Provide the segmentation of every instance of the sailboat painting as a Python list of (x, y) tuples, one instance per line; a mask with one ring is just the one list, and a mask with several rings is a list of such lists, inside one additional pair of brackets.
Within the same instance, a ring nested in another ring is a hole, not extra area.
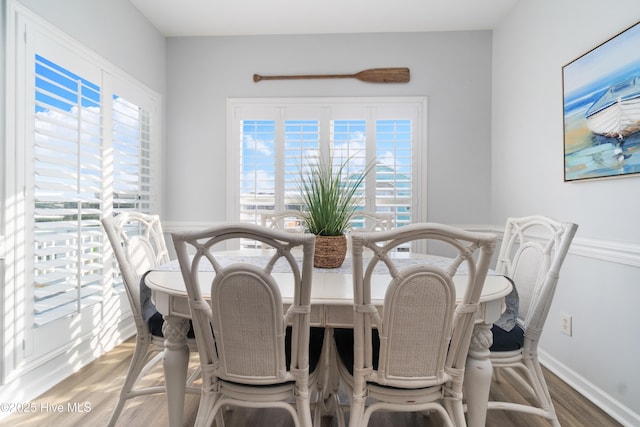
[(613, 177), (640, 174), (640, 21), (563, 67), (564, 147), (565, 181), (574, 181), (597, 178)]

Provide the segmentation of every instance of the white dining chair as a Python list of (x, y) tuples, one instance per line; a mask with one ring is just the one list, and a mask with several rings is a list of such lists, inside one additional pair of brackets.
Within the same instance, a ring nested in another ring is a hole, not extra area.
[[(219, 415), (221, 408), (226, 406), (255, 407), (272, 407), (285, 409), (291, 414), (295, 426), (311, 427), (310, 395), (317, 377), (314, 367), (318, 365), (322, 343), (323, 330), (317, 331), (318, 339), (310, 340), (310, 304), (315, 236), (311, 234), (285, 232), (247, 223), (221, 225), (201, 232), (172, 234), (174, 244), (188, 293), (194, 328), (199, 347), (203, 381), (202, 394), (195, 424), (197, 427), (210, 426), (215, 419), (219, 427), (223, 421)], [(242, 262), (225, 263), (218, 250), (233, 239), (248, 239), (261, 242), (272, 249), (266, 261), (259, 265)], [(280, 274), (276, 280), (272, 270), (276, 264), (285, 269), (286, 286), (292, 286), (294, 298), (285, 312), (278, 281), (285, 280)], [(199, 273), (202, 268), (215, 270), (214, 277), (205, 283)], [(211, 288), (211, 301), (205, 301), (200, 293), (204, 285)], [(292, 252), (293, 248), (302, 248), (301, 262), (297, 261)], [(319, 342), (320, 348), (309, 349)]]
[(295, 210), (284, 210), (286, 211), (270, 212), (265, 212), (261, 214), (261, 224), (265, 227), (282, 231), (293, 232), (304, 232), (305, 228), (304, 215), (301, 211)]
[(352, 224), (357, 224), (357, 227), (353, 227), (351, 231), (383, 231), (393, 229), (393, 215), (388, 213), (381, 213), (366, 211), (356, 211), (352, 217)]
[[(336, 329), (334, 333), (340, 375), (346, 388), (350, 391), (349, 427), (365, 427), (373, 413), (379, 410), (413, 412), (436, 412), (447, 426), (465, 425), (462, 390), (465, 365), (480, 296), (496, 242), (496, 236), (489, 233), (471, 232), (440, 224), (418, 223), (387, 231), (366, 233), (354, 232), (352, 236), (354, 311), (354, 330)], [(415, 241), (436, 241), (451, 248), (456, 255), (449, 260), (447, 266), (437, 266), (425, 261), (410, 265), (400, 264), (392, 255), (394, 248)], [(381, 267), (389, 271), (390, 277), (381, 312), (372, 304), (371, 291), (376, 269)], [(453, 277), (463, 267), (466, 286), (458, 304)]]
[(560, 426), (538, 358), (538, 344), (553, 299), (561, 268), (578, 227), (575, 223), (561, 223), (550, 218), (542, 216), (529, 216), (520, 218), (508, 218), (498, 256), (496, 270), (512, 279), (518, 294), (519, 306), (516, 324), (508, 326), (507, 331), (497, 325), (493, 325), (493, 344), (490, 350), (490, 357), (494, 370), (494, 381), (510, 380), (517, 386), (521, 387), (526, 395), (531, 397), (530, 404), (490, 401), (488, 405), (488, 410), (509, 410), (538, 415), (547, 419), (555, 426)]
[[(162, 393), (166, 391), (165, 385), (138, 387), (140, 380), (162, 359), (164, 348), (164, 337), (152, 334), (147, 323), (143, 318), (140, 286), (143, 275), (152, 268), (170, 261), (159, 216), (135, 212), (125, 212), (113, 217), (105, 217), (101, 221), (114, 253), (128, 299), (136, 330), (136, 342), (129, 368), (116, 405), (107, 426), (114, 426), (122, 411), (127, 400), (139, 396)], [(191, 393), (199, 393), (201, 389), (192, 386), (193, 382), (199, 375), (197, 368), (188, 378), (185, 391)], [(190, 339), (186, 342), (191, 352), (197, 350), (195, 339)]]

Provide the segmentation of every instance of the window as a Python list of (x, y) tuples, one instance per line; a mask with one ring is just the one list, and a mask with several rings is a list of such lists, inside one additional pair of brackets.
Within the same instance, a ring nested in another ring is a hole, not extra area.
[(92, 336), (96, 331), (111, 328), (130, 315), (118, 272), (100, 223), (100, 218), (129, 210), (155, 212), (157, 162), (160, 124), (158, 114), (160, 97), (104, 60), (55, 30), (22, 15), (17, 26), (26, 36), (17, 38), (17, 97), (26, 101), (16, 113), (18, 149), (23, 162), (17, 167), (23, 177), (25, 192), (20, 208), (23, 216), (13, 220), (23, 225), (20, 238), (26, 243), (15, 251), (25, 268), (20, 290), (25, 302), (20, 304), (24, 355), (32, 358), (47, 357), (74, 343), (81, 336)]
[(347, 175), (357, 173), (370, 164), (375, 163), (375, 173), (370, 173), (363, 187), (363, 210), (391, 215), (397, 227), (425, 217), (424, 198), (417, 198), (426, 181), (424, 129), (426, 100), (422, 98), (393, 98), (389, 99), (371, 98), (329, 98), (325, 99), (291, 100), (253, 99), (249, 100), (235, 99), (229, 101), (230, 138), (229, 143), (229, 194), (236, 196), (229, 209), (229, 218), (260, 224), (262, 215), (276, 212), (301, 209), (297, 185), (305, 165), (323, 156), (331, 156), (336, 164), (348, 160)]
[(152, 195), (151, 116), (150, 112), (130, 101), (114, 94), (112, 101), (113, 117), (112, 123), (114, 176), (113, 183), (113, 203), (114, 213), (119, 213), (125, 211), (136, 211), (148, 213), (153, 212)]
[(35, 55), (35, 98), (33, 167), (34, 171), (33, 183), (34, 285), (34, 325), (39, 326), (52, 320), (78, 311), (101, 300), (102, 286), (101, 247), (103, 243), (98, 223), (102, 207), (101, 179), (103, 175), (101, 137), (101, 91), (98, 85), (79, 76), (39, 55)]
[(412, 222), (412, 202), (414, 190), (412, 183), (412, 169), (421, 164), (415, 161), (411, 148), (416, 146), (412, 141), (412, 124), (410, 120), (378, 120), (376, 124), (376, 157), (379, 161), (375, 179), (376, 183), (375, 196), (376, 206), (378, 211), (393, 213), (394, 221), (398, 227)]
[[(58, 318), (75, 313), (102, 300), (103, 267), (102, 262), (104, 240), (99, 221), (103, 213), (111, 210), (115, 213), (130, 210), (150, 212), (150, 155), (149, 112), (114, 94), (110, 97), (111, 137), (105, 138), (102, 89), (97, 85), (36, 53), (35, 57), (34, 174), (34, 326), (40, 326)], [(103, 140), (111, 145), (112, 150), (103, 150)], [(107, 194), (113, 194), (112, 204), (105, 200)], [(114, 282), (118, 287), (121, 283), (118, 277)], [(105, 182), (112, 182), (111, 189)]]

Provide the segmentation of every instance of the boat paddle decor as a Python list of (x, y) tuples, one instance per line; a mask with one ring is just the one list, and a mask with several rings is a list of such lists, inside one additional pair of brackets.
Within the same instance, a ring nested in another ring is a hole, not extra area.
[(640, 49), (640, 22), (639, 22), (571, 62), (563, 67), (564, 123), (564, 149), (565, 181), (575, 181), (596, 178), (616, 177), (633, 175), (640, 176)]
[(265, 80), (291, 80), (314, 79), (327, 79), (354, 78), (363, 82), (376, 83), (408, 83), (410, 79), (410, 73), (409, 68), (376, 68), (368, 69), (352, 74), (309, 75), (288, 75), (266, 76), (255, 74), (253, 76), (253, 81), (258, 82)]

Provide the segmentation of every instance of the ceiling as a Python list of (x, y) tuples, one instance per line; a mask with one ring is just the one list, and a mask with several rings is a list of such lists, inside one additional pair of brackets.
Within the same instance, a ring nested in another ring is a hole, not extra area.
[(519, 0), (283, 0), (129, 0), (134, 4), (165, 37), (190, 36), (305, 34), (444, 31), (485, 30), (494, 28)]

